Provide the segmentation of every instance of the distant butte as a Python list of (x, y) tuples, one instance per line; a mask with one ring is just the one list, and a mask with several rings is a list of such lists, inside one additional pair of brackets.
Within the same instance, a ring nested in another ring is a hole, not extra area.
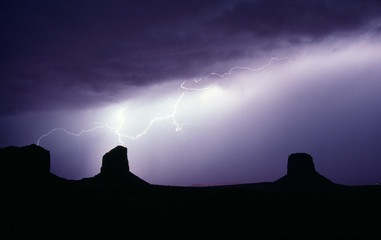
[[(32, 181), (44, 182), (55, 181), (59, 179), (65, 180), (50, 173), (50, 155), (48, 151), (41, 147), (33, 144), (25, 147), (9, 147), (0, 149), (0, 170), (2, 177), (5, 182), (12, 180), (16, 185), (28, 185)], [(127, 152), (127, 148), (122, 146), (117, 146), (102, 156), (102, 165), (99, 173), (93, 177), (75, 181), (84, 188), (110, 190), (119, 190), (136, 189), (151, 185), (130, 172)], [(272, 183), (268, 183), (266, 186), (273, 190), (286, 190), (295, 189), (302, 190), (307, 189), (311, 190), (328, 189), (339, 185), (332, 182), (328, 179), (317, 172), (315, 168), (312, 156), (306, 153), (294, 153), (289, 156), (286, 175)]]
[(87, 178), (80, 180), (86, 187), (87, 184), (91, 188), (102, 189), (107, 190), (131, 190), (141, 188), (151, 185), (130, 172), (129, 167), (127, 152), (127, 148), (122, 146), (117, 146), (105, 154), (102, 158), (102, 165), (99, 174), (91, 178)]
[(13, 147), (13, 146), (0, 149), (0, 169), (2, 173), (8, 175), (12, 174), (13, 176), (18, 175), (30, 175), (30, 177), (34, 177), (42, 175), (48, 175), (50, 171), (50, 152), (41, 147), (33, 144), (28, 146), (20, 147)]
[(45, 188), (50, 181), (53, 174), (50, 173), (50, 152), (34, 144), (22, 147), (12, 147), (0, 148), (0, 185), (1, 189), (16, 190), (33, 191), (40, 189)]
[(381, 239), (381, 186), (346, 186), (333, 183), (316, 171), (312, 157), (305, 153), (297, 153), (289, 155), (286, 175), (275, 182), (268, 182), (218, 186), (196, 187), (180, 187), (149, 184), (130, 172), (126, 147), (118, 146), (103, 155), (100, 173), (92, 177), (79, 180), (67, 180), (50, 173), (50, 157), (48, 151), (36, 145), (23, 147), (14, 147), (0, 148), (0, 213), (0, 239), (162, 239), (204, 238), (209, 239), (366, 239)]
[(127, 154), (127, 148), (126, 148), (122, 146), (118, 146), (111, 150), (103, 156), (102, 161), (101, 173), (105, 175), (120, 175), (127, 174), (129, 171), (129, 166)]
[(288, 156), (287, 174), (273, 183), (275, 186), (290, 187), (296, 187), (294, 188), (303, 187), (318, 188), (325, 187), (329, 187), (335, 185), (333, 182), (328, 179), (317, 172), (314, 165), (312, 156), (308, 154), (304, 153), (295, 153)]

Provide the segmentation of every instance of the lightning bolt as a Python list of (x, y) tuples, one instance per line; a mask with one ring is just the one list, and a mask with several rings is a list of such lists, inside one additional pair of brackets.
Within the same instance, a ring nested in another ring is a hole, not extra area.
[(290, 62), (291, 61), (288, 57), (278, 58), (273, 57), (267, 63), (261, 66), (256, 68), (237, 66), (230, 68), (228, 72), (222, 73), (217, 73), (213, 72), (206, 76), (198, 79), (192, 79), (195, 85), (205, 81), (213, 80), (215, 81), (204, 87), (187, 87), (186, 85), (188, 81), (186, 80), (181, 83), (180, 88), (182, 92), (174, 104), (170, 113), (166, 115), (157, 117), (152, 119), (144, 129), (139, 133), (135, 135), (128, 135), (121, 133), (121, 129), (123, 126), (125, 121), (122, 115), (128, 108), (124, 108), (118, 113), (119, 125), (115, 127), (113, 127), (105, 123), (99, 123), (94, 127), (87, 129), (82, 130), (78, 132), (72, 132), (64, 128), (55, 128), (44, 134), (39, 137), (37, 141), (37, 145), (40, 145), (41, 141), (45, 138), (56, 132), (63, 132), (68, 135), (79, 137), (84, 134), (92, 132), (101, 129), (107, 129), (112, 133), (116, 134), (118, 138), (118, 142), (122, 145), (124, 145), (123, 139), (126, 138), (132, 140), (136, 140), (141, 137), (148, 133), (150, 129), (154, 126), (156, 122), (162, 121), (166, 121), (170, 120), (174, 126), (176, 132), (181, 131), (184, 125), (189, 125), (184, 123), (179, 123), (176, 119), (176, 114), (179, 107), (186, 93), (194, 91), (205, 91), (211, 88), (217, 81), (212, 77), (224, 78), (231, 75), (237, 70), (256, 72), (261, 71), (273, 64), (275, 61), (280, 62), (286, 60)]
[(216, 73), (211, 73), (210, 76), (214, 75), (219, 77), (222, 78), (223, 78), (229, 75), (232, 75), (234, 71), (239, 70), (245, 70), (253, 72), (257, 72), (262, 70), (268, 67), (273, 64), (274, 61), (278, 61), (279, 62), (285, 60), (291, 61), (289, 58), (285, 57), (281, 58), (272, 58), (265, 64), (260, 67), (256, 68), (246, 67), (236, 66), (232, 68), (227, 72), (222, 74)]
[(98, 126), (88, 129), (82, 130), (79, 132), (78, 133), (72, 132), (69, 131), (64, 128), (55, 128), (51, 130), (47, 133), (39, 137), (39, 139), (37, 141), (37, 145), (40, 145), (40, 143), (42, 140), (42, 139), (47, 137), (55, 132), (60, 131), (62, 131), (67, 134), (70, 135), (74, 136), (79, 137), (84, 134), (87, 133), (92, 132), (98, 129), (107, 128), (107, 126)]
[(160, 121), (171, 119), (175, 127), (175, 131), (181, 131), (183, 126), (182, 124), (178, 123), (175, 117), (178, 107), (181, 101), (185, 94), (185, 92), (183, 92), (177, 100), (175, 104), (171, 113), (165, 116), (159, 117), (157, 117), (151, 120), (145, 129), (144, 129), (138, 134), (134, 136), (119, 134), (121, 133), (118, 134), (120, 138), (121, 137), (128, 138), (132, 140), (135, 140), (139, 138), (144, 135), (151, 129), (155, 122)]

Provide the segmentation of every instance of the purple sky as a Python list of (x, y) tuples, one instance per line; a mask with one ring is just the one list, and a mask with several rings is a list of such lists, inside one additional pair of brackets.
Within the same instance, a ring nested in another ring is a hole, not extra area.
[(128, 1), (6, 0), (0, 2), (0, 128), (1, 132), (0, 147), (12, 145), (21, 146), (37, 142), (51, 152), (51, 172), (73, 180), (92, 176), (99, 172), (102, 155), (115, 146), (121, 144), (129, 148), (130, 170), (150, 183), (173, 185), (201, 184), (205, 185), (273, 181), (285, 175), (288, 155), (295, 152), (307, 152), (313, 156), (316, 168), (321, 174), (338, 183), (354, 185), (381, 183), (381, 0), (341, 1), (268, 0), (248, 1)]

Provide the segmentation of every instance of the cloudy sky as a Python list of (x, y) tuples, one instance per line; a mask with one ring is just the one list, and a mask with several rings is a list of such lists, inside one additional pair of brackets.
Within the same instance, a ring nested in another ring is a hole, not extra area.
[(0, 128), (1, 132), (0, 147), (12, 145), (20, 146), (37, 143), (51, 152), (51, 171), (59, 176), (74, 179), (92, 176), (99, 172), (102, 155), (116, 145), (123, 145), (128, 148), (131, 171), (150, 183), (174, 185), (202, 184), (207, 185), (273, 181), (285, 175), (288, 155), (295, 152), (306, 152), (312, 155), (318, 172), (338, 183), (356, 185), (381, 183), (381, 0), (313, 1), (292, 0), (180, 1), (89, 1), (57, 0), (15, 1), (7, 0), (0, 3)]

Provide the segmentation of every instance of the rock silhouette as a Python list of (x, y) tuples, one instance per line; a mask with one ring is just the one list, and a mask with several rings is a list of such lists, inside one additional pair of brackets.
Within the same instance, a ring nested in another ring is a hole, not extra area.
[(129, 171), (129, 166), (127, 152), (127, 148), (121, 146), (117, 146), (105, 154), (102, 158), (102, 165), (100, 171), (100, 173), (93, 177), (81, 180), (85, 187), (96, 188), (106, 190), (134, 190), (143, 188), (149, 186), (149, 184), (135, 175)]
[(50, 152), (34, 144), (22, 147), (8, 147), (0, 149), (0, 187), (10, 189), (17, 191), (21, 189), (29, 191), (33, 191), (45, 187), (49, 183), (52, 176), (50, 172)]
[(295, 153), (290, 155), (288, 159), (287, 172), (288, 175), (303, 176), (312, 175), (316, 174), (316, 172), (312, 157), (308, 154), (304, 153)]
[(80, 180), (67, 180), (49, 173), (50, 160), (48, 151), (36, 145), (24, 147), (9, 147), (0, 149), (0, 189), (1, 193), (0, 210), (0, 239), (97, 239), (182, 239), (186, 238), (223, 239), (259, 239), (284, 238), (322, 239), (333, 238), (348, 239), (381, 238), (381, 204), (381, 190), (379, 186), (369, 186), (353, 187), (336, 184), (319, 174), (315, 169), (312, 157), (304, 153), (291, 154), (288, 159), (287, 175), (274, 182), (254, 183), (219, 186), (197, 187), (178, 187), (149, 184), (130, 172), (126, 147), (118, 146), (103, 155), (100, 173), (93, 177)]
[(33, 144), (28, 146), (20, 147), (9, 147), (0, 149), (0, 160), (2, 174), (23, 175), (35, 176), (44, 175), (48, 175), (50, 172), (50, 153), (43, 148)]
[(312, 156), (308, 154), (304, 153), (295, 153), (290, 155), (288, 159), (287, 170), (287, 175), (281, 178), (274, 182), (274, 186), (293, 187), (301, 187), (306, 188), (304, 187), (318, 188), (331, 187), (336, 184), (331, 181), (325, 177), (319, 174), (315, 169)]
[(125, 174), (129, 172), (129, 167), (127, 153), (127, 148), (126, 148), (122, 146), (118, 146), (111, 150), (103, 156), (102, 161), (101, 173), (107, 175), (121, 175)]

